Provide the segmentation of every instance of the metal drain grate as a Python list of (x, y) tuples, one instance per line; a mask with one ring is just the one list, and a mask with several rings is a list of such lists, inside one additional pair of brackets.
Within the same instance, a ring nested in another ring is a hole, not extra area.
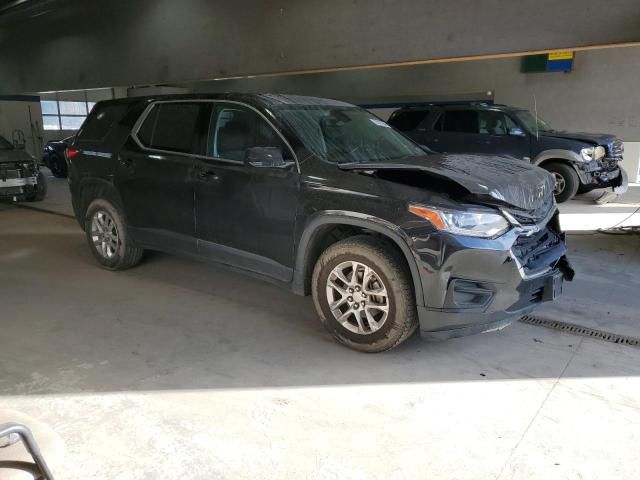
[(640, 339), (638, 338), (621, 335), (599, 330), (589, 328), (578, 325), (560, 321), (550, 320), (539, 318), (529, 315), (522, 316), (520, 321), (527, 324), (541, 326), (562, 331), (605, 341), (613, 343), (631, 346), (640, 347)]

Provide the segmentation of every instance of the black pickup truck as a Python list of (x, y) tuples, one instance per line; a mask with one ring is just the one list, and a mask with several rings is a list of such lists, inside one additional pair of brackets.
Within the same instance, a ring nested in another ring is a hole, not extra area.
[(554, 193), (557, 202), (565, 202), (577, 194), (600, 188), (612, 188), (615, 193), (624, 193), (628, 187), (627, 175), (619, 164), (623, 157), (623, 142), (610, 134), (574, 133), (553, 130), (549, 125), (526, 110), (503, 105), (482, 103), (466, 103), (444, 104), (436, 103), (404, 107), (394, 112), (389, 119), (389, 124), (401, 131), (418, 143), (438, 152), (491, 154), (508, 156), (540, 166), (553, 174), (555, 181)]

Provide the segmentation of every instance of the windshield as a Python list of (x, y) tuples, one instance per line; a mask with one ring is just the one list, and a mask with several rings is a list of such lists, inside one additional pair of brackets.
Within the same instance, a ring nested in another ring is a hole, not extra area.
[(4, 137), (0, 136), (0, 150), (13, 150), (14, 148), (12, 144), (7, 140)]
[(334, 163), (357, 163), (380, 162), (414, 156), (424, 156), (425, 152), (414, 143), (396, 131), (384, 122), (366, 111), (356, 107), (324, 106), (289, 106), (277, 110), (281, 120), (296, 132), (306, 148), (324, 160)]
[(523, 111), (516, 111), (515, 114), (518, 118), (524, 125), (526, 129), (533, 133), (537, 131), (546, 131), (551, 132), (554, 130), (546, 122), (539, 117), (537, 119), (537, 130), (536, 127), (536, 119), (530, 112), (522, 110)]

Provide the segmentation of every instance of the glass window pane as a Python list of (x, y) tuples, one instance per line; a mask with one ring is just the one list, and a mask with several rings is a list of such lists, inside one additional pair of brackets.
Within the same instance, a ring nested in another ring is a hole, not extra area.
[(60, 127), (58, 119), (60, 117), (56, 116), (43, 115), (43, 126), (44, 130), (60, 130)]
[(90, 113), (94, 106), (95, 106), (96, 102), (87, 102), (87, 113)]
[(60, 108), (60, 115), (87, 115), (86, 106), (86, 102), (61, 101), (59, 102)]
[(129, 104), (106, 104), (104, 103), (94, 109), (89, 119), (83, 127), (78, 137), (79, 140), (85, 140), (102, 141), (108, 134), (112, 126), (117, 122), (121, 120), (129, 108)]
[(77, 130), (80, 128), (86, 117), (61, 116), (61, 122), (63, 130)]
[(450, 110), (445, 113), (444, 120), (444, 126), (443, 130), (447, 132), (474, 133), (475, 134), (479, 133), (478, 112), (473, 110)]
[(200, 104), (196, 103), (166, 103), (160, 105), (154, 131), (152, 132), (151, 143), (152, 148), (178, 152), (193, 153), (193, 143), (197, 121), (200, 110)]
[(45, 115), (57, 115), (58, 113), (58, 109), (57, 102), (55, 101), (48, 100), (44, 100), (40, 102), (41, 104), (42, 114)]
[(408, 131), (412, 131), (418, 128), (418, 127), (428, 115), (430, 111), (422, 110), (410, 110), (408, 111), (400, 112), (392, 116), (388, 123), (399, 130), (404, 132)]

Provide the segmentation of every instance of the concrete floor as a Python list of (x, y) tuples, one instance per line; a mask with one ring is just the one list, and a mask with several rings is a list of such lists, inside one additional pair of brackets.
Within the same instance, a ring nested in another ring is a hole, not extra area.
[[(636, 479), (640, 444), (640, 348), (615, 345), (518, 323), (498, 333), (427, 344), (415, 337), (396, 350), (378, 355), (358, 354), (334, 343), (317, 322), (310, 299), (297, 297), (278, 287), (212, 266), (162, 254), (150, 254), (138, 268), (116, 274), (99, 269), (77, 224), (70, 218), (0, 204), (0, 421), (19, 420), (32, 427), (57, 478), (139, 480), (156, 478), (219, 479), (293, 478), (310, 479)], [(546, 307), (541, 313), (640, 336), (640, 250), (638, 236), (571, 235), (569, 242), (578, 277), (557, 305)], [(0, 458), (17, 457), (18, 447), (0, 450)]]

